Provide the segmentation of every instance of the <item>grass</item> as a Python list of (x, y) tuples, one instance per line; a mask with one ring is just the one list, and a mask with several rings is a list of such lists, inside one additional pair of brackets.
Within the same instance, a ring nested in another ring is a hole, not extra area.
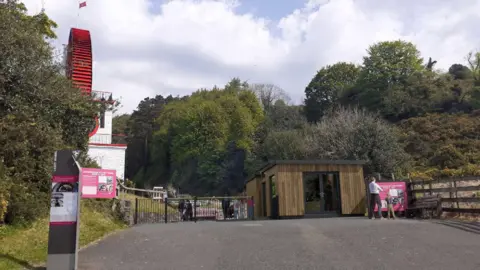
[[(0, 227), (0, 270), (31, 269), (46, 262), (47, 254), (48, 235), (49, 223), (48, 218), (43, 218), (31, 224), (29, 227), (11, 226), (6, 226)], [(99, 239), (112, 232), (126, 228), (126, 225), (117, 220), (103, 211), (99, 211), (91, 205), (82, 201), (80, 229), (80, 246), (82, 247), (94, 241)]]

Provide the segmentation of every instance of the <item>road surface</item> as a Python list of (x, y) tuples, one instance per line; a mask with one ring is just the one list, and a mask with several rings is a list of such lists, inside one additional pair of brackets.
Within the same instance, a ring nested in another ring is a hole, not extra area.
[(116, 234), (80, 252), (79, 270), (191, 270), (236, 270), (273, 269), (277, 270), (342, 269), (419, 269), (423, 270), (434, 269), (459, 269), (466, 270), (480, 269), (480, 235), (427, 221), (399, 220), (370, 220), (363, 218), (326, 218), (322, 219), (308, 219), (230, 222), (208, 222), (169, 224), (151, 224), (139, 226)]

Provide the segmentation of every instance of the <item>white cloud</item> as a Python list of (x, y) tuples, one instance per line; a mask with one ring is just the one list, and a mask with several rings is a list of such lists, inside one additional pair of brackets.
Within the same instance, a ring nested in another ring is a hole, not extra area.
[[(80, 9), (80, 15), (77, 19), (78, 2), (74, 0), (46, 0), (46, 13), (59, 24), (57, 46), (67, 42), (70, 27), (75, 26), (90, 30), (93, 39), (94, 61), (94, 88), (103, 91), (112, 91), (117, 98), (121, 95), (125, 113), (133, 110), (144, 97), (159, 94), (185, 95), (201, 87), (225, 84), (229, 79), (235, 76), (254, 82), (274, 83), (288, 91), (294, 100), (301, 101), (305, 86), (320, 67), (340, 61), (352, 61), (360, 63), (367, 47), (377, 41), (397, 39), (409, 40), (415, 43), (426, 58), (431, 57), (438, 61), (438, 67), (447, 68), (454, 63), (462, 62), (469, 51), (480, 48), (480, 0), (459, 1), (441, 0), (381, 0), (314, 0), (306, 1), (304, 8), (292, 12), (277, 22), (247, 14), (238, 14), (236, 7), (242, 1), (182, 0), (165, 1), (156, 15), (149, 12), (152, 2), (145, 0), (87, 0), (87, 8)], [(24, 0), (30, 12), (40, 11), (40, 0)]]

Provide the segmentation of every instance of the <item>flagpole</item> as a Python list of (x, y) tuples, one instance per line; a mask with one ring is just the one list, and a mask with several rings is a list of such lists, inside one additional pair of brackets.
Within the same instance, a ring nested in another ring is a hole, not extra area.
[(80, 7), (80, 1), (82, 0), (78, 0), (77, 3), (77, 15), (76, 24), (76, 28), (78, 28), (79, 21)]
[(77, 9), (78, 7), (77, 13), (76, 26), (78, 29), (79, 21), (80, 13), (80, 9), (87, 6), (87, 1), (85, 0), (78, 0), (78, 5)]

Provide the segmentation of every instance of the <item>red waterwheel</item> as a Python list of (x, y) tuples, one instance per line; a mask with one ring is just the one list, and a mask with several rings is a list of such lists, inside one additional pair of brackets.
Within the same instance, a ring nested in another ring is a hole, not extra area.
[[(92, 95), (92, 49), (90, 33), (88, 30), (79, 29), (71, 27), (67, 52), (66, 75), (72, 82), (75, 87), (80, 89), (83, 94), (90, 96)], [(99, 125), (98, 116), (95, 116), (95, 128), (90, 132), (89, 137), (93, 136), (97, 132)]]

